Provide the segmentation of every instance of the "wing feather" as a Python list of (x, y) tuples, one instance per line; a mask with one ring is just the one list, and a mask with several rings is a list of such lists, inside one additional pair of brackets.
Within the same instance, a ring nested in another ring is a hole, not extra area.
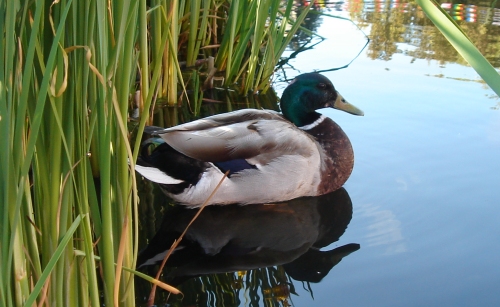
[(310, 156), (316, 147), (313, 139), (290, 122), (286, 120), (278, 113), (273, 111), (255, 110), (246, 109), (238, 111), (217, 115), (182, 125), (155, 132), (176, 150), (192, 158), (207, 162), (219, 162), (237, 159), (245, 159), (255, 165), (259, 164), (263, 165), (280, 156), (287, 155), (295, 155)]

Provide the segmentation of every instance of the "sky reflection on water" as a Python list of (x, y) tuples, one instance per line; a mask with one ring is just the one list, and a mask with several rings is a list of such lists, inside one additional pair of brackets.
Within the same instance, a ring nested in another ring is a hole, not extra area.
[[(344, 97), (365, 112), (365, 117), (355, 117), (332, 110), (323, 111), (343, 127), (353, 144), (356, 156), (355, 170), (345, 186), (352, 199), (354, 211), (353, 218), (345, 234), (334, 246), (352, 242), (361, 243), (361, 249), (343, 261), (321, 283), (312, 285), (314, 301), (305, 290), (292, 297), (295, 306), (500, 306), (500, 266), (497, 255), (500, 251), (498, 220), (500, 216), (500, 177), (500, 122), (499, 99), (479, 78), (472, 68), (456, 64), (413, 58), (402, 53), (394, 54), (390, 61), (368, 59), (365, 52), (347, 68), (326, 74)], [(290, 64), (302, 72), (343, 65), (357, 52), (358, 40), (347, 22), (324, 17), (318, 32), (329, 39), (313, 50), (302, 54)], [(401, 44), (400, 49), (412, 47)]]

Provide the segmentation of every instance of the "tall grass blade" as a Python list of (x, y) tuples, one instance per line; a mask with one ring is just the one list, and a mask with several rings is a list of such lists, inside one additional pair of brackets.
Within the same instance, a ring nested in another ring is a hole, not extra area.
[[(190, 76), (190, 90), (194, 89), (193, 104), (178, 113), (184, 116), (199, 115), (202, 109), (204, 83), (202, 78), (212, 78), (216, 70), (213, 64), (207, 69), (200, 65), (188, 73), (181, 72), (180, 57), (189, 65), (205, 63), (206, 58), (215, 56), (219, 70), (226, 70), (226, 86), (246, 77), (242, 90), (257, 89), (273, 72), (274, 65), (292, 32), (282, 32), (287, 26), (273, 20), (282, 10), (278, 2), (269, 0), (250, 1), (174, 0), (80, 0), (40, 1), (0, 0), (0, 133), (0, 146), (6, 150), (0, 157), (0, 275), (8, 278), (0, 278), (0, 306), (43, 305), (66, 306), (134, 305), (133, 275), (126, 268), (133, 268), (138, 248), (138, 202), (134, 163), (139, 151), (142, 132), (155, 110), (154, 103), (161, 100), (176, 106), (189, 101), (183, 77)], [(138, 124), (129, 119), (129, 107), (137, 107), (141, 110)], [(173, 108), (166, 123), (175, 124), (178, 116), (177, 109)], [(131, 95), (140, 89), (140, 98), (132, 102)], [(86, 257), (77, 256), (74, 250), (82, 250)], [(139, 137), (131, 144), (135, 132)], [(291, 14), (290, 3), (285, 14)], [(129, 127), (138, 128), (130, 133)]]
[(27, 299), (24, 306), (31, 306), (33, 305), (43, 286), (47, 280), (54, 269), (55, 265), (62, 255), (66, 246), (72, 238), (72, 237), (80, 223), (82, 219), (82, 216), (77, 216), (70, 227), (67, 232), (62, 238), (58, 245), (57, 249), (55, 250), (53, 255), (48, 262), (40, 278)]
[(187, 50), (187, 66), (193, 66), (197, 58), (198, 52), (199, 49), (196, 48), (198, 36), (198, 33), (202, 34), (198, 29), (200, 14), (201, 4), (201, 0), (190, 0), (190, 22), (188, 43)]

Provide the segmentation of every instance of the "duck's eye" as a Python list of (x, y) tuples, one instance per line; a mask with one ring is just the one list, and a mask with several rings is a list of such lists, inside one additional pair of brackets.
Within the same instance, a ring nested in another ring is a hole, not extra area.
[(327, 87), (325, 83), (319, 83), (317, 86), (318, 88), (324, 90), (322, 89), (326, 89), (326, 87)]

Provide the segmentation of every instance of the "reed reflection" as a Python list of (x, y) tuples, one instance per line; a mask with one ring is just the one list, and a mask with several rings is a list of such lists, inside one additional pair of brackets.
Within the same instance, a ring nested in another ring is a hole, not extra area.
[[(236, 205), (207, 207), (190, 227), (181, 243), (168, 259), (164, 277), (165, 281), (176, 286), (191, 278), (212, 274), (252, 270), (260, 268), (282, 265), (287, 275), (296, 280), (312, 282), (319, 282), (337, 264), (346, 256), (360, 248), (359, 244), (350, 244), (324, 251), (319, 250), (338, 240), (347, 228), (352, 216), (352, 203), (346, 190), (342, 188), (332, 193), (317, 197), (307, 197), (270, 205), (258, 205), (240, 206)], [(184, 230), (198, 210), (177, 206), (166, 214), (158, 232), (139, 256), (138, 267), (150, 266), (160, 262), (172, 244)]]

